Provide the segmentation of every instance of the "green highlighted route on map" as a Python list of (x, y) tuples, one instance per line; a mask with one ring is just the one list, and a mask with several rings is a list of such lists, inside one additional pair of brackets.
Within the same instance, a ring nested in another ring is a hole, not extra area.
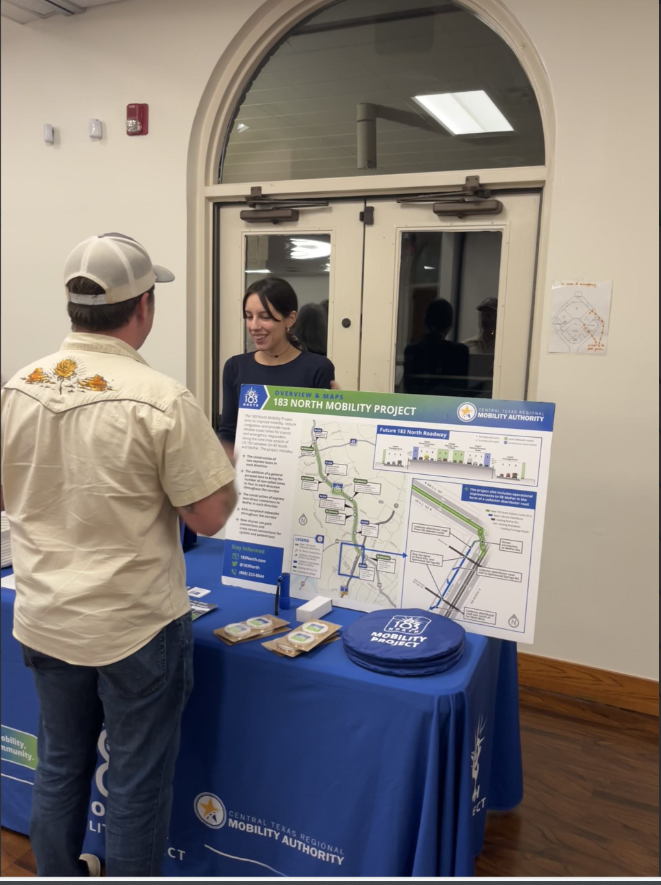
[[(358, 522), (358, 508), (355, 501), (343, 491), (336, 491), (335, 494), (339, 495), (349, 502), (353, 510), (353, 524), (351, 533), (353, 543), (358, 553), (362, 552), (362, 548), (356, 537), (356, 533)], [(316, 457), (318, 470), (321, 481), (328, 485), (332, 491), (333, 485), (323, 473), (320, 455), (317, 442), (315, 440), (313, 447)]]
[(473, 528), (476, 532), (478, 536), (481, 554), (484, 556), (487, 551), (484, 532), (483, 528), (479, 525), (471, 520), (466, 516), (450, 507), (441, 500), (427, 492), (419, 486), (413, 483), (411, 488), (420, 495), (453, 515)]

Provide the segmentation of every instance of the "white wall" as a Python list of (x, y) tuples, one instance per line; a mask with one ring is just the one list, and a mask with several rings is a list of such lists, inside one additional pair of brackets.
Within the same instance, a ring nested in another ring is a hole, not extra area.
[[(527, 31), (548, 70), (556, 111), (555, 177), (548, 194), (553, 205), (544, 284), (537, 304), (548, 324), (550, 281), (559, 278), (614, 279), (610, 348), (603, 359), (542, 354), (531, 397), (558, 403), (535, 653), (642, 676), (658, 677), (657, 478), (656, 474), (657, 250), (657, 131), (656, 107), (658, 6), (651, 0), (506, 0), (505, 4)], [(2, 20), (2, 371), (5, 377), (35, 357), (56, 348), (67, 329), (61, 280), (62, 261), (70, 248), (93, 231), (122, 230), (143, 241), (158, 262), (168, 264), (179, 278), (159, 298), (157, 328), (144, 353), (155, 367), (185, 381), (186, 159), (192, 121), (207, 80), (222, 51), (261, 0), (131, 0), (69, 18), (57, 18), (24, 27)], [(124, 106), (133, 100), (150, 102), (150, 135), (143, 139), (124, 135)], [(100, 117), (108, 135), (101, 144), (90, 143), (86, 131), (88, 117)], [(60, 144), (49, 148), (40, 139), (45, 121), (59, 129)], [(616, 456), (623, 451), (634, 453), (627, 461)], [(636, 453), (650, 452), (644, 465)]]
[(550, 355), (543, 340), (538, 379), (530, 398), (557, 403), (537, 625), (534, 653), (658, 679), (658, 408), (658, 146), (658, 4), (653, 0), (507, 0), (507, 5), (531, 37), (549, 74), (556, 114), (555, 178), (551, 189), (551, 218), (542, 306), (545, 332), (550, 318), (550, 285), (556, 279), (614, 280), (610, 338), (605, 357)]
[[(176, 282), (157, 288), (157, 317), (154, 331), (142, 353), (155, 368), (186, 383), (186, 163), (192, 124), (204, 89), (221, 53), (257, 6), (260, 0), (130, 0), (92, 9), (77, 17), (56, 16), (46, 21), (22, 26), (2, 18), (2, 91), (1, 95), (2, 151), (2, 373), (6, 378), (36, 357), (55, 351), (69, 330), (62, 279), (63, 259), (78, 242), (94, 233), (122, 231), (143, 242), (155, 261), (173, 270)], [(125, 130), (126, 105), (131, 102), (149, 103), (149, 134), (145, 137), (127, 137)], [(104, 123), (104, 140), (92, 143), (87, 134), (87, 120), (94, 116)], [(43, 123), (51, 123), (57, 131), (56, 145), (45, 146), (42, 136)]]

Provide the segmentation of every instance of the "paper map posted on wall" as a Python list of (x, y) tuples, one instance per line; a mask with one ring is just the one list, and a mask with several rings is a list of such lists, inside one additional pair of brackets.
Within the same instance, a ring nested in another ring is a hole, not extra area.
[(551, 326), (549, 334), (549, 352), (554, 353), (604, 355), (607, 348), (612, 290), (612, 281), (596, 282), (577, 282), (555, 281), (552, 287), (552, 307)]
[(365, 611), (386, 608), (422, 608), (458, 621), (469, 631), (528, 643), (533, 639), (554, 410), (553, 404), (255, 386), (242, 386), (236, 442), (239, 503), (227, 524), (222, 583), (273, 592), (280, 573), (290, 572), (292, 598), (330, 597), (334, 605)]

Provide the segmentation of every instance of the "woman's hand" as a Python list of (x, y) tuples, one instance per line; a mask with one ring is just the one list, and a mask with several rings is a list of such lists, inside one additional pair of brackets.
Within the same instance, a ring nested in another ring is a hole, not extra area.
[(333, 380), (330, 383), (330, 389), (333, 390), (341, 390), (340, 386), (337, 381)]

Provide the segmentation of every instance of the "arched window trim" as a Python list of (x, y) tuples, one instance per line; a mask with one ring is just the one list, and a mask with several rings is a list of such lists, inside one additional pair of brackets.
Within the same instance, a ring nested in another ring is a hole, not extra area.
[[(200, 102), (193, 124), (189, 146), (187, 170), (187, 384), (203, 404), (207, 414), (211, 415), (211, 341), (214, 264), (214, 253), (217, 247), (216, 210), (220, 203), (243, 201), (250, 192), (251, 183), (217, 184), (221, 151), (244, 91), (265, 60), (293, 28), (328, 4), (328, 0), (267, 0), (246, 22), (224, 52), (212, 74)], [(266, 195), (291, 196), (351, 196), (357, 194), (384, 194), (428, 191), (462, 182), (465, 175), (479, 173), (484, 184), (505, 187), (548, 187), (552, 181), (554, 165), (555, 121), (551, 88), (544, 65), (526, 31), (500, 0), (456, 0), (499, 34), (510, 47), (523, 67), (534, 90), (542, 118), (546, 163), (544, 167), (508, 167), (492, 170), (463, 170), (446, 172), (361, 176), (350, 179), (327, 179), (267, 182), (256, 182)], [(541, 207), (538, 280), (543, 279), (550, 222), (550, 200), (545, 199)], [(542, 319), (537, 317), (532, 337), (530, 376), (533, 389), (538, 370)]]
[[(212, 175), (210, 186), (228, 184), (221, 180), (222, 170), (235, 121), (245, 98), (249, 93), (258, 77), (273, 57), (296, 31), (305, 27), (308, 21), (314, 22), (319, 13), (347, 1), (345, 0), (322, 1), (305, 4), (312, 7), (301, 17), (291, 21), (289, 26), (261, 55), (253, 66), (244, 86), (237, 95), (227, 124), (219, 135), (217, 166)], [(517, 58), (533, 89), (542, 121), (545, 155), (549, 148), (545, 118), (537, 88), (520, 54), (531, 44), (519, 41), (515, 46), (498, 27), (484, 14), (486, 10), (481, 8), (494, 5), (493, 0), (452, 0), (454, 5), (466, 10), (503, 40)], [(263, 178), (255, 181), (230, 183), (233, 188), (256, 186), (269, 181)], [(304, 181), (311, 182), (319, 180), (312, 177), (292, 179), (276, 179), (276, 183), (288, 184), (294, 181)], [(500, 166), (495, 168), (540, 170), (546, 168), (546, 164), (537, 166), (518, 167)], [(353, 178), (368, 178), (374, 180), (394, 174), (390, 173), (372, 174), (368, 176), (349, 176)], [(434, 175), (442, 170), (426, 170), (423, 175)], [(520, 176), (514, 176), (513, 184), (520, 180)], [(415, 175), (415, 172), (408, 172), (401, 175)], [(425, 10), (425, 14), (432, 15), (432, 11)], [(350, 193), (356, 193), (355, 189), (351, 188)], [(501, 6), (499, 12), (506, 12)], [(483, 166), (478, 168), (486, 169), (490, 167)], [(533, 177), (538, 178), (537, 174), (533, 172)], [(466, 167), (470, 169), (479, 167)]]

